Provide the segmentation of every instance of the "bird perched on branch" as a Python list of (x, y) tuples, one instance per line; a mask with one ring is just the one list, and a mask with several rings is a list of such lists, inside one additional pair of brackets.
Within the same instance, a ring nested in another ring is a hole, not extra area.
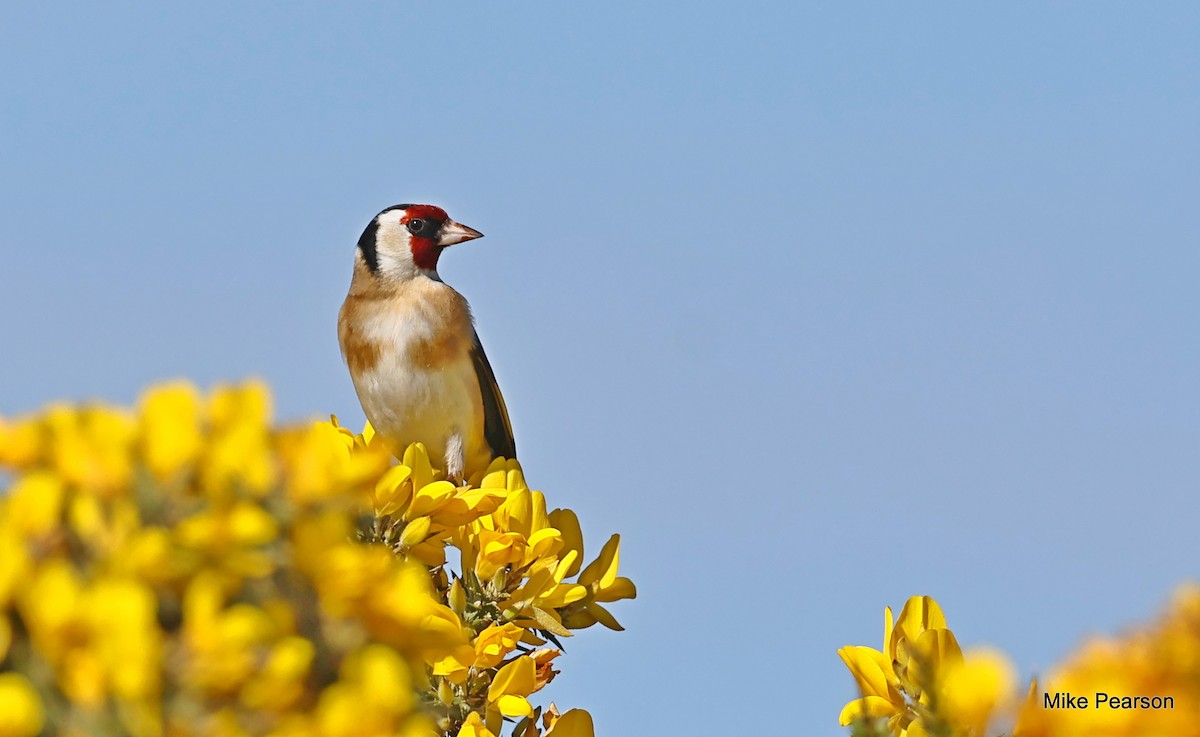
[(437, 271), (438, 260), (445, 247), (482, 237), (482, 233), (452, 220), (443, 209), (430, 205), (402, 204), (384, 209), (368, 225), (358, 241), (350, 290), (339, 312), (338, 331), (341, 350), (367, 419), (395, 453), (420, 440), (450, 479), (459, 482), (487, 466), (494, 457), (515, 458), (515, 444), (508, 413), (493, 372), (474, 327), (469, 305), (463, 296), (442, 281)]

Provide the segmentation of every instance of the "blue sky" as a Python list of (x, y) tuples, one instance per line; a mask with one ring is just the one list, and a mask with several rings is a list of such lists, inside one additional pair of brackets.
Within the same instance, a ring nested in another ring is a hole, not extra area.
[(623, 533), (622, 569), (639, 584), (640, 598), (616, 608), (627, 633), (587, 632), (574, 639), (550, 698), (593, 710), (601, 733), (839, 733), (835, 717), (854, 689), (834, 650), (845, 643), (878, 645), (883, 607), (920, 592), (939, 598), (962, 642), (1001, 646), (1026, 674), (1046, 669), (1086, 635), (1151, 617), (1176, 583), (1196, 573), (1200, 235), (1200, 12), (1193, 3), (1011, 3), (989, 8), (953, 3), (297, 3), (42, 3), (6, 7), (0, 30), (0, 414), (31, 410), (52, 399), (97, 397), (128, 403), (149, 381), (184, 376), (203, 384), (258, 375), (273, 384), (281, 417), (362, 416), (338, 353), (334, 327), (358, 234), (378, 209), (403, 200), (436, 203), (489, 237), (444, 254), (441, 275), (468, 297), (511, 411), (525, 469), (554, 505), (576, 508), (595, 551), (611, 531)]

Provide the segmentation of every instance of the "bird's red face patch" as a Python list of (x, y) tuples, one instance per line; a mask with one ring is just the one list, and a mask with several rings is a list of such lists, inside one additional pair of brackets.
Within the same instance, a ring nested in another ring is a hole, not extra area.
[(410, 235), (410, 246), (414, 262), (420, 269), (435, 271), (442, 248), (437, 242), (439, 228), (450, 218), (443, 209), (430, 205), (412, 205), (406, 209), (400, 222), (408, 228)]

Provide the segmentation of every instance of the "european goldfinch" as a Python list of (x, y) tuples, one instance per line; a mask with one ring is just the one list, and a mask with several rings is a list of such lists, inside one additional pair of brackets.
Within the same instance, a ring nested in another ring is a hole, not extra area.
[(463, 296), (442, 281), (437, 271), (438, 258), (446, 247), (484, 235), (449, 218), (443, 209), (430, 205), (402, 204), (384, 209), (367, 225), (358, 242), (349, 292), (339, 312), (338, 331), (341, 350), (366, 417), (391, 450), (399, 455), (410, 442), (424, 442), (432, 461), (457, 483), (486, 467), (494, 457), (515, 458), (515, 445), (510, 420), (493, 372), (474, 327), (469, 305)]

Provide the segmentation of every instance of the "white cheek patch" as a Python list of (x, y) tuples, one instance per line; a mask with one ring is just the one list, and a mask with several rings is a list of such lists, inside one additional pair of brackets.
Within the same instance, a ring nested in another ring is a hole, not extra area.
[(413, 261), (409, 235), (404, 225), (400, 223), (401, 211), (394, 211), (381, 216), (376, 237), (376, 256), (380, 274), (390, 279), (400, 279), (412, 277), (421, 272)]

